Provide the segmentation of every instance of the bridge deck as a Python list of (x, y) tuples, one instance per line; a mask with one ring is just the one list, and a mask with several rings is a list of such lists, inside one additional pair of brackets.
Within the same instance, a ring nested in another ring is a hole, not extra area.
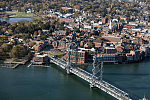
[[(77, 76), (90, 83), (91, 85), (93, 81), (94, 81), (94, 82), (93, 86), (98, 88), (102, 90), (115, 98), (119, 100), (133, 100), (130, 98), (129, 97), (128, 93), (125, 92), (112, 85), (107, 82), (106, 83), (103, 79), (102, 81), (98, 80), (97, 76), (96, 78), (95, 76), (93, 80), (92, 75), (92, 74), (80, 68), (74, 67), (70, 67), (69, 71)], [(66, 64), (68, 64), (64, 61), (58, 58), (51, 58), (50, 61), (55, 64), (61, 67), (61, 68), (66, 70)]]

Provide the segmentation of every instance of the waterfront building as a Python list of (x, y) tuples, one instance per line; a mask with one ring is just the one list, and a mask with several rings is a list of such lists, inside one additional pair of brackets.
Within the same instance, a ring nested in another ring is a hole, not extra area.
[(99, 54), (98, 53), (97, 58), (100, 62), (101, 59), (104, 63), (112, 63), (116, 64), (117, 62), (117, 64), (120, 63), (124, 62), (125, 61), (125, 57), (121, 54), (116, 53), (114, 54)]
[(31, 62), (34, 64), (45, 64), (49, 63), (49, 59), (47, 54), (43, 54), (45, 55), (35, 55), (32, 60)]
[[(72, 49), (71, 51), (70, 49), (70, 62), (75, 63), (76, 63), (77, 60), (77, 63), (83, 63), (81, 64), (86, 63), (86, 57), (87, 53), (85, 51), (79, 50), (76, 51)], [(66, 53), (66, 60), (68, 57), (68, 53)]]
[[(77, 62), (79, 64), (91, 63), (93, 59), (91, 52), (95, 52), (95, 49), (94, 48), (90, 49), (80, 48), (76, 49), (72, 48), (70, 50), (70, 62), (75, 63)], [(68, 57), (68, 51), (66, 54), (66, 60)]]
[(129, 62), (136, 62), (141, 60), (141, 56), (140, 51), (136, 50), (138, 51), (131, 50), (129, 54), (128, 52), (126, 55), (128, 63)]
[(117, 53), (117, 51), (115, 47), (104, 47), (104, 53), (107, 54), (113, 54)]

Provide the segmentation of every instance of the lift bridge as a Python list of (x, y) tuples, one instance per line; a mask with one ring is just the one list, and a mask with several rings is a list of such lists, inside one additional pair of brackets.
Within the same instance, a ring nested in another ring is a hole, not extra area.
[[(62, 68), (62, 69), (66, 70), (67, 74), (73, 74), (88, 82), (89, 83), (91, 88), (97, 88), (101, 90), (115, 98), (119, 100), (132, 100), (129, 96), (129, 94), (118, 88), (107, 82), (102, 79), (103, 72), (102, 68), (103, 70), (103, 61), (99, 61), (98, 63), (96, 53), (95, 56), (93, 58), (93, 66), (92, 73), (90, 73), (76, 66), (76, 64), (73, 64), (70, 62), (70, 50), (71, 50), (69, 46), (68, 51), (68, 60), (67, 62), (59, 58), (55, 57), (50, 57), (50, 62), (55, 64)], [(74, 59), (76, 59), (76, 63), (77, 63), (77, 57)]]

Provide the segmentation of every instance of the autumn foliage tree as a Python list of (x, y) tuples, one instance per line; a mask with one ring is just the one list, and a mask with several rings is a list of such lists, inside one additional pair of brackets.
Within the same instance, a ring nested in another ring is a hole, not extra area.
[(15, 45), (11, 51), (11, 57), (14, 58), (20, 58), (24, 57), (28, 54), (28, 50), (26, 46), (22, 45), (17, 45), (16, 47)]

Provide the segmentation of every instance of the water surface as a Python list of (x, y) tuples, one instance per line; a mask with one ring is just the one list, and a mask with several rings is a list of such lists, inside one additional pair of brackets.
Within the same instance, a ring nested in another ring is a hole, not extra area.
[[(19, 68), (15, 69), (0, 68), (0, 100), (113, 100), (114, 98), (97, 89), (92, 90), (91, 88), (90, 90), (88, 83), (85, 82), (81, 79), (73, 75), (68, 75), (62, 70), (57, 66), (53, 64), (52, 66), (48, 68), (38, 67), (34, 67), (32, 66), (29, 68), (25, 66), (20, 66)], [(104, 65), (104, 76), (103, 74), (104, 79), (122, 89), (132, 93), (136, 95), (140, 98), (141, 98), (145, 95), (149, 100), (150, 98), (150, 59), (146, 59), (146, 60), (140, 63), (127, 64), (111, 65)], [(91, 69), (89, 66), (87, 70)]]
[(26, 21), (31, 22), (34, 20), (31, 18), (27, 18), (17, 17), (15, 18), (7, 18), (9, 19), (0, 18), (1, 21), (5, 21), (10, 23), (17, 22), (28, 22)]

